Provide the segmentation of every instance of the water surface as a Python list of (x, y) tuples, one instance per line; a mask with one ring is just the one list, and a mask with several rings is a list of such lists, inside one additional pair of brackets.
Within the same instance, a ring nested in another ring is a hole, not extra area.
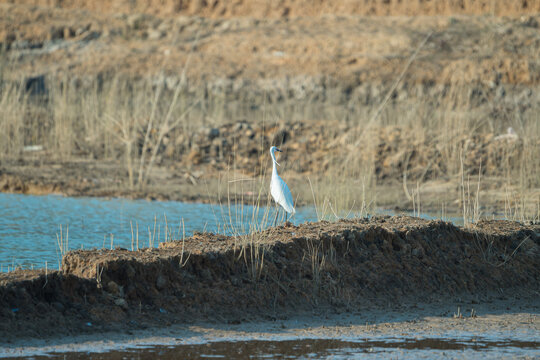
[(45, 356), (31, 357), (35, 359), (99, 359), (108, 360), (141, 359), (292, 359), (361, 359), (366, 357), (379, 359), (394, 358), (443, 358), (447, 359), (460, 358), (476, 359), (528, 357), (533, 358), (540, 355), (540, 342), (533, 340), (501, 339), (490, 339), (481, 337), (455, 339), (451, 338), (394, 338), (372, 339), (295, 339), (278, 341), (272, 340), (224, 341), (211, 342), (200, 344), (145, 346), (122, 350), (116, 350), (102, 353), (82, 352), (50, 353)]
[[(120, 247), (128, 249), (136, 248), (138, 237), (139, 248), (152, 246), (156, 246), (163, 241), (192, 235), (194, 231), (204, 231), (230, 234), (247, 232), (253, 229), (260, 229), (272, 225), (275, 217), (275, 209), (245, 205), (222, 206), (218, 205), (169, 201), (152, 201), (115, 198), (111, 199), (95, 198), (72, 198), (55, 195), (39, 196), (0, 193), (0, 268), (4, 271), (15, 266), (44, 268), (47, 261), (47, 268), (58, 268), (59, 250), (59, 239), (66, 243), (69, 249), (114, 248)], [(291, 221), (296, 224), (316, 220), (316, 214), (313, 208), (298, 208)]]
[[(57, 269), (59, 265), (61, 242), (64, 249), (120, 248), (133, 249), (154, 246), (166, 240), (177, 239), (192, 235), (194, 231), (230, 234), (260, 230), (273, 224), (275, 216), (275, 208), (257, 207), (246, 205), (219, 205), (165, 201), (132, 200), (120, 198), (107, 199), (78, 197), (74, 198), (55, 195), (38, 196), (0, 193), (0, 271), (7, 271), (16, 267)], [(313, 207), (300, 207), (291, 221), (296, 224), (317, 220), (317, 213)], [(379, 210), (378, 213), (393, 215), (393, 211)], [(423, 218), (434, 218), (427, 214), (422, 214)], [(277, 221), (281, 222), (285, 219), (281, 216)]]

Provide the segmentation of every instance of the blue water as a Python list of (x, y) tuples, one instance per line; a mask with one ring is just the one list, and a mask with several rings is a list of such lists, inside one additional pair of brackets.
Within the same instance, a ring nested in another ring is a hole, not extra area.
[[(36, 196), (0, 193), (0, 268), (3, 272), (18, 266), (25, 268), (45, 268), (46, 262), (49, 269), (58, 268), (59, 250), (57, 236), (68, 237), (68, 249), (112, 248), (122, 247), (130, 250), (133, 244), (136, 249), (137, 227), (139, 234), (139, 248), (157, 245), (165, 240), (165, 231), (167, 227), (167, 238), (178, 239), (192, 235), (194, 231), (204, 231), (230, 234), (246, 232), (254, 228), (259, 229), (272, 225), (275, 215), (275, 209), (257, 208), (250, 206), (222, 206), (209, 204), (118, 199), (86, 198), (73, 198), (54, 195)], [(296, 224), (317, 220), (316, 213), (313, 208), (307, 207), (298, 209), (291, 221)]]
[[(61, 258), (59, 240), (63, 240), (66, 249), (118, 248), (137, 249), (137, 228), (138, 230), (138, 248), (158, 246), (160, 242), (168, 240), (178, 240), (191, 235), (195, 231), (228, 234), (239, 234), (263, 229), (272, 225), (275, 217), (275, 208), (257, 207), (246, 205), (219, 205), (165, 201), (132, 200), (119, 198), (110, 199), (77, 197), (73, 198), (56, 195), (38, 196), (0, 193), (0, 271), (8, 271), (18, 267), (27, 268), (42, 268), (57, 269)], [(317, 213), (313, 207), (299, 207), (291, 222), (296, 224), (317, 220)], [(376, 213), (386, 215), (395, 215), (394, 211), (379, 209)], [(438, 218), (438, 215), (423, 214), (419, 216), (428, 219)], [(330, 220), (336, 220), (334, 214), (326, 214), (323, 218)], [(462, 219), (450, 217), (449, 221), (459, 224)], [(279, 221), (284, 221), (281, 211)], [(347, 214), (350, 218), (356, 214)]]

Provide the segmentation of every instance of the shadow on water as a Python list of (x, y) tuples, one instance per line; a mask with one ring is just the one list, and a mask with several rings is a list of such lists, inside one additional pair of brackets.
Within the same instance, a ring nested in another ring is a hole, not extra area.
[(278, 341), (263, 341), (259, 340), (230, 342), (225, 341), (186, 345), (145, 347), (121, 351), (113, 351), (105, 353), (59, 353), (37, 358), (50, 359), (81, 359), (85, 358), (114, 360), (119, 359), (198, 359), (221, 358), (227, 359), (262, 358), (299, 358), (321, 359), (330, 357), (335, 358), (349, 358), (362, 357), (368, 354), (386, 356), (394, 354), (400, 354), (414, 357), (419, 356), (433, 355), (453, 357), (457, 356), (482, 357), (488, 353), (493, 356), (527, 354), (535, 356), (534, 352), (539, 348), (540, 342), (511, 340), (505, 341), (491, 341), (480, 338), (463, 340), (436, 338), (414, 339), (391, 339), (381, 340), (357, 341), (345, 341), (333, 339), (306, 339)]

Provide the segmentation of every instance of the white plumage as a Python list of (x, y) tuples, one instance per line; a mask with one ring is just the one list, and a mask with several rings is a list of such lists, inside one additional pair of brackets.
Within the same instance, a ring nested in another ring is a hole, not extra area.
[[(274, 146), (270, 147), (270, 152), (273, 163), (272, 178), (271, 177), (270, 190), (271, 194), (275, 202), (281, 206), (286, 212), (292, 215), (295, 211), (292, 195), (286, 183), (281, 178), (278, 174), (277, 169), (278, 164), (275, 158), (275, 151), (281, 152), (281, 150)], [(277, 218), (277, 212), (276, 214), (276, 220)]]

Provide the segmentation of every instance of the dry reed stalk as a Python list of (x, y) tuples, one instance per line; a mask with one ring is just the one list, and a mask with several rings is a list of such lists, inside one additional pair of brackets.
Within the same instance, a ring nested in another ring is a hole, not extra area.
[(63, 227), (64, 226), (60, 225), (60, 236), (58, 233), (56, 234), (57, 242), (57, 247), (58, 267), (61, 271), (62, 270), (62, 266), (61, 265), (63, 261), (65, 255), (69, 250), (69, 225), (66, 226), (66, 228), (65, 237), (63, 231)]

